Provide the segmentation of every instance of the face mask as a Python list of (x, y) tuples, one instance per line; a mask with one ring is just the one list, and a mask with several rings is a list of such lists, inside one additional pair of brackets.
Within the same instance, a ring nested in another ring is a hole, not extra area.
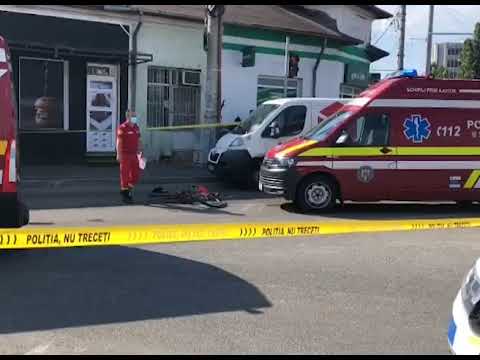
[(137, 124), (138, 120), (137, 117), (131, 117), (131, 119), (130, 119), (133, 124)]

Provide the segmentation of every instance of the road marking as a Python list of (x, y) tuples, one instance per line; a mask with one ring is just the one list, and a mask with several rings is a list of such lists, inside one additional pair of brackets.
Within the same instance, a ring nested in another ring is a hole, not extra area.
[(0, 249), (54, 248), (100, 246), (153, 244), (187, 242), (226, 240), (242, 240), (264, 238), (303, 237), (352, 233), (373, 232), (406, 231), (469, 228), (480, 227), (480, 218), (458, 218), (458, 219), (398, 220), (318, 222), (264, 223), (197, 224), (143, 225), (104, 227), (25, 228), (18, 230), (5, 229), (0, 231)]

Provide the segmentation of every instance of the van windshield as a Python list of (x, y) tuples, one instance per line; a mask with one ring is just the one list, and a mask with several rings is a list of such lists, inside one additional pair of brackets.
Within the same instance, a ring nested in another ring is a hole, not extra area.
[(341, 111), (334, 114), (328, 118), (324, 120), (317, 126), (310, 130), (303, 138), (319, 141), (323, 141), (339, 126), (353, 113), (349, 111)]
[(238, 125), (232, 131), (232, 133), (237, 134), (244, 134), (249, 133), (254, 130), (254, 128), (260, 125), (267, 117), (271, 113), (275, 110), (281, 105), (277, 104), (262, 104), (245, 119)]

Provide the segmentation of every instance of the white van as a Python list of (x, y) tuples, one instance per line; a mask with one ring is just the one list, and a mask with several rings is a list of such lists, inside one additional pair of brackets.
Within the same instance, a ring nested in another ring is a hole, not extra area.
[(324, 119), (336, 112), (349, 99), (305, 98), (286, 98), (267, 101), (262, 104), (235, 128), (230, 132), (221, 137), (208, 155), (208, 170), (221, 178), (226, 178), (255, 186), (258, 184), (259, 170), (265, 154), (276, 145), (281, 144), (304, 134)]

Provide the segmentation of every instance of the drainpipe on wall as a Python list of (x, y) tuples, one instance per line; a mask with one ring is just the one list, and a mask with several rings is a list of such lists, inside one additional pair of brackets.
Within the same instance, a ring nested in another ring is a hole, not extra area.
[(131, 66), (131, 77), (132, 75), (131, 84), (131, 110), (135, 111), (136, 107), (136, 96), (137, 66), (136, 61), (138, 45), (137, 42), (137, 36), (141, 26), (142, 26), (142, 18), (144, 12), (140, 11), (140, 19), (135, 28), (133, 34), (132, 43)]
[(218, 73), (218, 77), (217, 108), (217, 122), (219, 123), (221, 122), (222, 102), (222, 63), (223, 41), (223, 16), (218, 16), (218, 42), (217, 47), (218, 51), (217, 54), (218, 58), (217, 60), (219, 72)]
[(316, 97), (317, 74), (317, 70), (321, 59), (321, 57), (323, 54), (327, 45), (327, 39), (324, 39), (324, 43), (322, 48), (320, 52), (317, 57), (316, 62), (313, 69), (312, 78), (312, 97)]

